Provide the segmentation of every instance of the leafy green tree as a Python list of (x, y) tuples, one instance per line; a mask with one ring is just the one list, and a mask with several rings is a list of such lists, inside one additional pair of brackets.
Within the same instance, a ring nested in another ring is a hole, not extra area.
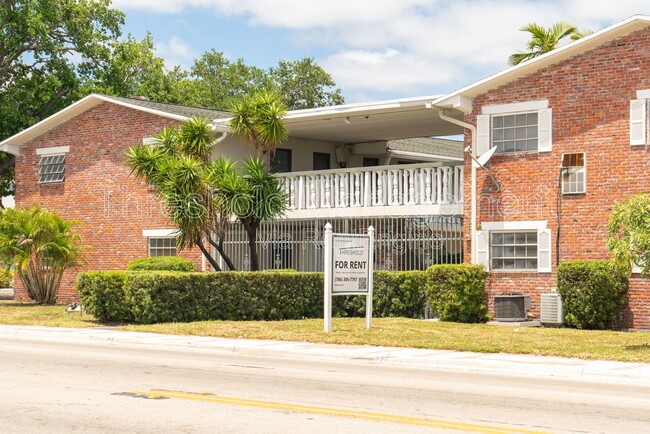
[(344, 104), (344, 99), (340, 88), (336, 88), (336, 85), (330, 74), (315, 62), (314, 58), (305, 58), (295, 61), (279, 61), (278, 66), (270, 69), (269, 73), (274, 85), (282, 96), (287, 107), (292, 110), (303, 109)]
[(650, 276), (650, 194), (637, 194), (626, 201), (615, 205), (612, 212), (608, 226), (607, 247), (617, 262), (630, 271), (632, 264), (637, 264), (642, 270), (644, 277)]
[(66, 269), (80, 265), (84, 256), (82, 240), (75, 227), (80, 223), (73, 221), (65, 221), (55, 214), (38, 206), (25, 209), (6, 209), (0, 215), (0, 259), (3, 263), (12, 264), (31, 299), (40, 304), (55, 304), (62, 277)]
[(271, 90), (260, 90), (250, 96), (244, 95), (232, 105), (230, 111), (233, 115), (229, 124), (231, 131), (248, 141), (252, 145), (258, 156), (269, 153), (273, 154), (277, 145), (288, 138), (288, 130), (283, 119), (287, 111), (286, 107), (280, 94)]
[(567, 22), (559, 22), (547, 28), (535, 23), (530, 23), (522, 27), (519, 31), (528, 32), (531, 38), (527, 45), (527, 51), (512, 54), (508, 61), (510, 65), (517, 65), (521, 63), (534, 58), (551, 51), (558, 47), (561, 41), (568, 37), (573, 37), (578, 34), (575, 25)]
[[(28, 1), (4, 0), (0, 9), (0, 141), (47, 117), (79, 99), (79, 82), (73, 57), (78, 64), (89, 67), (105, 59), (109, 53), (108, 45), (120, 35), (120, 27), (123, 23), (124, 13), (110, 7), (110, 0), (32, 0)], [(8, 187), (13, 179), (13, 157), (3, 156), (0, 163), (0, 197), (12, 193)]]

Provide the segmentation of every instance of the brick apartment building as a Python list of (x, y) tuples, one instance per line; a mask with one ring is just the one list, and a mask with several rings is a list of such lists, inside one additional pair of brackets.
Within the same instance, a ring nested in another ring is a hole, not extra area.
[[(641, 192), (649, 192), (650, 17), (636, 16), (447, 95), (296, 111), (286, 115), (292, 139), (282, 145), (278, 161), (291, 197), (291, 207), (281, 229), (291, 236), (278, 241), (277, 226), (269, 226), (266, 256), (268, 268), (317, 269), (322, 261), (317, 248), (305, 256), (305, 231), (318, 234), (325, 220), (337, 220), (342, 228), (368, 226), (383, 227), (387, 250), (377, 255), (386, 269), (422, 268), (462, 253), (466, 261), (483, 264), (489, 269), (488, 300), (492, 309), (495, 295), (515, 292), (531, 296), (531, 317), (539, 317), (541, 295), (552, 291), (556, 284), (556, 265), (568, 260), (609, 258), (605, 245), (606, 227), (613, 204)], [(207, 116), (222, 130), (227, 113), (94, 95), (0, 144), (0, 149), (19, 155), (16, 161), (16, 205), (39, 203), (83, 222), (86, 241), (94, 247), (87, 268), (122, 268), (129, 259), (171, 251), (172, 231), (147, 187), (131, 178), (123, 160), (124, 149), (193, 114)], [(650, 330), (650, 282), (633, 273), (624, 326)], [(463, 144), (426, 138), (463, 133), (478, 157), (496, 146), (496, 152), (489, 162), (498, 187), (484, 168), (473, 168), (471, 157), (462, 153)], [(39, 183), (39, 174), (49, 155), (65, 155), (65, 183)], [(247, 153), (246, 145), (231, 137), (219, 151), (238, 159)], [(64, 282), (65, 295), (73, 296), (74, 272)], [(183, 252), (187, 256), (203, 266), (199, 252)], [(291, 250), (276, 250), (277, 243), (292, 244)], [(232, 248), (236, 254), (238, 242), (233, 234)], [(396, 250), (394, 240), (404, 240)], [(238, 260), (245, 265), (245, 253)]]

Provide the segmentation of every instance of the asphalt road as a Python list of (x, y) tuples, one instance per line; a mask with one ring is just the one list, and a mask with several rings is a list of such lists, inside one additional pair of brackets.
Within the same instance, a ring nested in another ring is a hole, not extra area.
[(213, 432), (254, 433), (473, 432), (488, 433), (573, 432), (650, 433), (650, 387), (646, 386), (487, 374), (374, 364), (362, 361), (293, 360), (287, 357), (262, 357), (223, 352), (141, 348), (119, 345), (101, 345), (85, 342), (47, 342), (0, 337), (0, 433), (113, 432), (161, 433), (166, 432)]

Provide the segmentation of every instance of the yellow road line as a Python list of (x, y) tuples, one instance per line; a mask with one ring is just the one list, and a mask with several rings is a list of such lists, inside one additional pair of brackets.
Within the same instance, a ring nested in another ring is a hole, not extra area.
[(410, 425), (486, 434), (541, 434), (540, 432), (511, 428), (477, 424), (414, 417), (380, 413), (341, 409), (260, 400), (256, 400), (222, 396), (206, 393), (197, 393), (154, 389), (147, 392), (129, 392), (129, 395), (155, 399), (164, 398), (179, 399), (260, 408), (272, 410), (325, 415)]

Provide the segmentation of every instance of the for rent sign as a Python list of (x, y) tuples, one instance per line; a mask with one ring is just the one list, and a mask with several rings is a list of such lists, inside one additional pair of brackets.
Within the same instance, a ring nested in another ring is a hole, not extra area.
[(333, 234), (332, 244), (333, 246), (332, 276), (333, 274), (332, 289), (332, 294), (367, 294), (369, 286), (368, 283), (370, 266), (369, 262), (370, 248), (370, 238), (366, 235), (349, 235)]
[(370, 225), (367, 235), (347, 234), (332, 234), (332, 225), (328, 223), (325, 228), (324, 300), (324, 324), (326, 333), (331, 331), (331, 303), (333, 295), (366, 295), (366, 327), (371, 328), (373, 285), (373, 263), (374, 229)]

